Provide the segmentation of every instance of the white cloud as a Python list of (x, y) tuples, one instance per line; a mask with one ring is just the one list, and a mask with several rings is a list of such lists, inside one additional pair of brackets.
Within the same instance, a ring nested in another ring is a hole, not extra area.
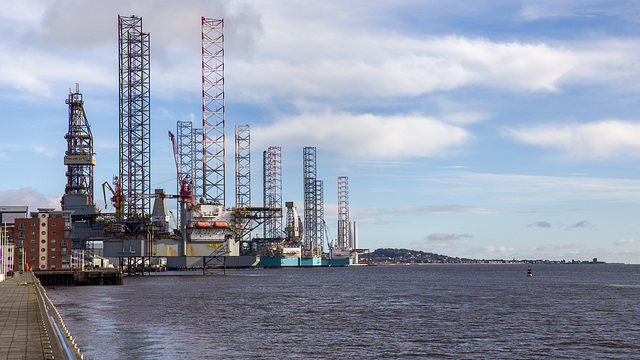
[(62, 197), (62, 194), (51, 196), (45, 196), (37, 190), (33, 188), (22, 188), (15, 190), (8, 190), (0, 191), (0, 204), (6, 206), (28, 206), (30, 211), (35, 211), (39, 208), (50, 208), (61, 209), (60, 201)]
[[(338, 102), (345, 99), (365, 99), (369, 102), (391, 97), (411, 97), (463, 87), (476, 86), (521, 91), (558, 91), (564, 82), (576, 83), (621, 81), (629, 82), (640, 74), (640, 64), (634, 62), (640, 43), (630, 40), (596, 41), (556, 45), (539, 42), (505, 41), (454, 35), (432, 36), (403, 34), (378, 25), (382, 22), (377, 14), (362, 14), (361, 6), (337, 3), (308, 3), (304, 7), (294, 6), (287, 1), (222, 3), (218, 1), (192, 1), (188, 7), (164, 2), (119, 0), (114, 2), (93, 4), (80, 1), (29, 2), (29, 6), (4, 6), (8, 19), (18, 19), (32, 7), (41, 9), (28, 17), (28, 31), (10, 29), (0, 42), (0, 78), (8, 88), (42, 96), (51, 92), (51, 84), (77, 81), (115, 87), (117, 14), (129, 15), (133, 13), (143, 17), (143, 31), (151, 33), (151, 41), (154, 93), (169, 97), (189, 89), (198, 94), (200, 63), (200, 15), (225, 19), (225, 41), (227, 90), (241, 101), (259, 101), (331, 98)], [(461, 114), (450, 120), (457, 124), (478, 121), (476, 113), (471, 116)]]
[(488, 246), (481, 248), (481, 253), (492, 254), (500, 254), (511, 253), (515, 251), (516, 251), (516, 249), (508, 246), (500, 245), (496, 246), (492, 245), (493, 246)]
[(535, 146), (558, 149), (568, 157), (575, 160), (600, 160), (618, 157), (629, 157), (636, 158), (640, 157), (640, 143), (638, 139), (640, 135), (640, 123), (616, 120), (606, 120), (592, 123), (564, 125), (549, 124), (506, 130), (507, 135), (522, 143)]
[(629, 245), (634, 243), (635, 241), (636, 240), (632, 238), (628, 238), (626, 239), (621, 239), (614, 242), (615, 245)]
[(436, 156), (453, 150), (466, 144), (472, 137), (468, 131), (460, 127), (444, 123), (433, 118), (418, 114), (409, 115), (382, 116), (370, 114), (352, 114), (344, 112), (326, 112), (320, 113), (308, 113), (295, 117), (287, 117), (272, 125), (252, 128), (252, 145), (261, 148), (275, 144), (287, 144), (291, 146), (298, 146), (319, 144), (326, 149), (348, 157), (381, 160)]
[(419, 216), (426, 215), (451, 215), (455, 214), (476, 215), (487, 215), (504, 214), (504, 212), (477, 207), (457, 205), (437, 205), (435, 206), (409, 206), (392, 209), (388, 209), (386, 213), (393, 214), (398, 214)]
[(433, 233), (428, 235), (426, 239), (429, 241), (440, 242), (448, 242), (457, 241), (463, 239), (472, 238), (474, 237), (470, 234), (460, 234), (440, 233)]
[(431, 183), (440, 183), (447, 187), (448, 191), (462, 195), (470, 193), (476, 194), (500, 194), (500, 198), (504, 201), (518, 202), (527, 201), (535, 203), (540, 202), (550, 202), (580, 200), (603, 200), (625, 202), (640, 202), (640, 180), (607, 178), (580, 177), (540, 176), (509, 174), (497, 174), (457, 172), (435, 176), (429, 176), (423, 181)]

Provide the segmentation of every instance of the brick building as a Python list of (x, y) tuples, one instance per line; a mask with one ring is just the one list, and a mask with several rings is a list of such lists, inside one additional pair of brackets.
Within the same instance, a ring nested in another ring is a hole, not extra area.
[(23, 258), (21, 250), (24, 252), (24, 259), (31, 269), (38, 270), (52, 270), (70, 268), (70, 262), (72, 251), (72, 230), (71, 215), (73, 211), (57, 211), (53, 209), (43, 208), (38, 208), (38, 212), (31, 212), (31, 218), (15, 218), (14, 231), (14, 240), (18, 248), (18, 253), (16, 257)]

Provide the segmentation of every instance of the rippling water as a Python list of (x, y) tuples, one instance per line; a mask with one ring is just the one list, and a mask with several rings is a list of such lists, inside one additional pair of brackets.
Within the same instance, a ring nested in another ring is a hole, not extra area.
[(124, 286), (90, 286), (47, 290), (87, 359), (361, 359), (432, 358), (469, 359), (612, 358), (627, 359), (640, 357), (640, 309), (637, 302), (640, 297), (640, 265), (539, 265), (533, 267), (534, 277), (526, 278), (526, 265), (435, 265), (431, 266), (391, 266), (249, 270), (232, 271), (228, 276), (207, 276), (178, 273), (126, 278)]

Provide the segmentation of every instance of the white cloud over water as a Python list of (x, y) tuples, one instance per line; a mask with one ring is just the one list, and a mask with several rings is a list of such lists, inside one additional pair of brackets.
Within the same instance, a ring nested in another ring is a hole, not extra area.
[(421, 157), (430, 157), (453, 151), (469, 142), (473, 137), (465, 128), (447, 123), (421, 114), (395, 115), (387, 116), (368, 114), (356, 114), (341, 112), (325, 111), (321, 113), (306, 113), (298, 116), (286, 117), (270, 125), (252, 128), (252, 143), (261, 148), (274, 144), (285, 143), (291, 146), (308, 146), (312, 144), (321, 144), (320, 147), (353, 158), (388, 160)]
[(556, 149), (572, 160), (601, 160), (619, 157), (625, 157), (640, 158), (640, 152), (640, 123), (628, 121), (614, 120), (606, 120), (597, 122), (566, 124), (546, 124), (506, 130), (507, 135), (519, 142), (534, 146)]

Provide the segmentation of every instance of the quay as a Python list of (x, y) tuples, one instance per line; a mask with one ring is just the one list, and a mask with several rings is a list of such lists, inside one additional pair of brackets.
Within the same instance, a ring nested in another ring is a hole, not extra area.
[(118, 269), (101, 269), (99, 270), (88, 270), (84, 271), (76, 270), (66, 270), (54, 271), (50, 270), (44, 271), (36, 271), (35, 275), (39, 280), (42, 286), (68, 286), (91, 285), (123, 285), (123, 273)]
[(30, 271), (22, 274), (17, 273), (0, 284), (0, 359), (82, 359), (83, 357), (61, 319), (56, 309), (48, 298), (44, 289), (37, 278)]

